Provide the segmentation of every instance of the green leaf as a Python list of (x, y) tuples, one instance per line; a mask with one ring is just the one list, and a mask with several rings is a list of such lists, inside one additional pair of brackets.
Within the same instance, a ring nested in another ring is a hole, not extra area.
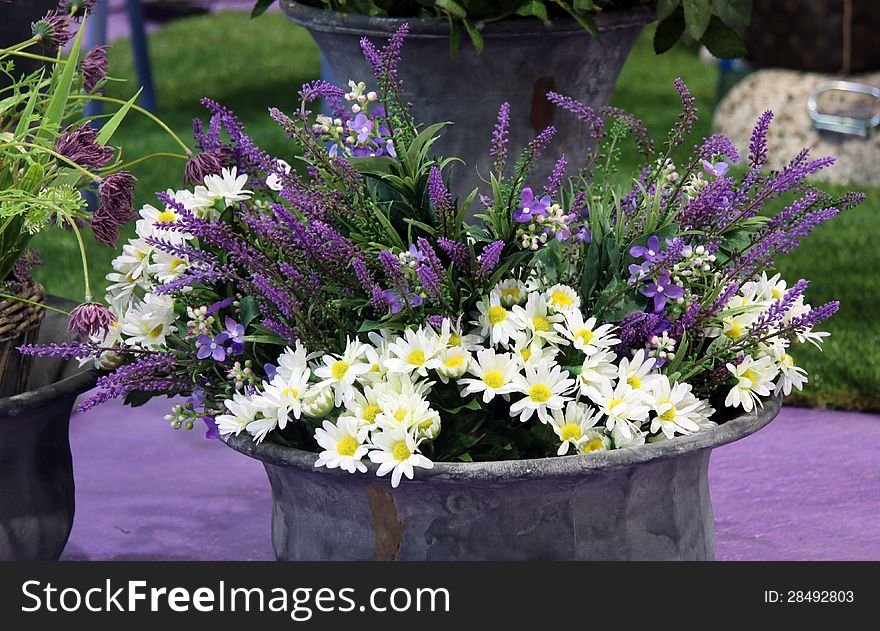
[(545, 21), (549, 20), (548, 16), (546, 6), (543, 0), (530, 0), (517, 9), (517, 15), (525, 17), (535, 17)]
[(713, 0), (713, 4), (714, 14), (724, 23), (739, 32), (743, 32), (749, 24), (751, 19), (753, 4), (753, 0)]
[(454, 0), (435, 0), (434, 5), (438, 8), (444, 11), (455, 18), (466, 19), (468, 14), (466, 9)]
[(96, 143), (102, 145), (106, 145), (109, 141), (141, 93), (142, 88), (137, 91), (137, 93), (127, 102), (102, 126), (100, 131), (96, 138)]
[(243, 338), (245, 342), (262, 343), (282, 346), (286, 346), (287, 342), (279, 336), (265, 334), (263, 335), (247, 335)]
[(729, 26), (725, 24), (718, 18), (713, 16), (707, 29), (703, 37), (702, 42), (712, 55), (721, 58), (727, 58), (731, 59), (743, 57), (748, 53), (742, 36)]
[(274, 0), (257, 0), (257, 1), (251, 13), (251, 18), (259, 17), (261, 15), (276, 1)]
[(695, 40), (700, 40), (706, 31), (712, 16), (712, 11), (711, 0), (683, 0), (684, 16), (687, 31)]
[(660, 21), (655, 31), (653, 43), (655, 52), (659, 54), (663, 53), (671, 49), (680, 39), (685, 30), (684, 11), (679, 7), (665, 20)]
[(657, 20), (662, 21), (668, 18), (681, 4), (681, 0), (659, 0), (657, 4)]
[(586, 12), (595, 11), (595, 4), (594, 0), (574, 0), (573, 6), (575, 11)]
[(465, 28), (477, 53), (482, 53), (485, 43), (482, 36), (474, 24), (469, 20), (465, 19), (463, 22)]
[(24, 139), (28, 132), (31, 124), (36, 101), (42, 91), (35, 86), (31, 91), (26, 107), (22, 112), (18, 123), (15, 130), (14, 137), (19, 140)]
[(259, 316), (259, 308), (255, 299), (251, 296), (246, 296), (239, 302), (239, 307), (241, 315), (241, 324), (246, 327)]

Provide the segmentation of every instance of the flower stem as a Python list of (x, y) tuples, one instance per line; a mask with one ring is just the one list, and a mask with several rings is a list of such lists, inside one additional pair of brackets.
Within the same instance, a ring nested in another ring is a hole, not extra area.
[(128, 170), (132, 167), (149, 160), (155, 158), (165, 157), (170, 158), (176, 158), (186, 160), (190, 158), (184, 154), (161, 152), (157, 152), (139, 158), (124, 164), (118, 166), (113, 169), (113, 172)]
[(93, 297), (91, 291), (87, 257), (83, 240), (80, 232), (74, 219), (68, 222), (74, 233), (77, 240), (81, 256), (85, 289), (85, 302), (91, 302)]
[(52, 311), (65, 315), (70, 315), (70, 313), (61, 309), (56, 308), (48, 305), (27, 299), (21, 297), (3, 293), (0, 293), (0, 298), (15, 300), (21, 302), (37, 306)]

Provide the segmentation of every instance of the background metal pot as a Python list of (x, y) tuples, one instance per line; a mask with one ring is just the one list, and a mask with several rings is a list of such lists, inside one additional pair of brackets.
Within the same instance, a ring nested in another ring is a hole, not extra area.
[(528, 460), (478, 463), (436, 463), (433, 470), (417, 470), (416, 478), (392, 489), (387, 478), (376, 478), (374, 464), (367, 475), (313, 467), (318, 455), (265, 441), (258, 445), (248, 436), (228, 437), (228, 446), (263, 462), (273, 491), (272, 543), (278, 560), (713, 560), (716, 536), (708, 482), (708, 465), (711, 449), (747, 436), (769, 423), (778, 414), (782, 399), (766, 400), (764, 408), (697, 434), (635, 448), (575, 456)]
[[(55, 560), (60, 557), (71, 531), (75, 505), (73, 472), (68, 430), (71, 410), (78, 395), (94, 387), (99, 373), (94, 369), (79, 369), (77, 360), (67, 361), (51, 358), (36, 358), (31, 375), (31, 391), (0, 399), (0, 560)], [(59, 342), (68, 340), (66, 315), (47, 311), (40, 327), (39, 343)], [(45, 302), (51, 306), (69, 310), (76, 306), (73, 302), (51, 297)]]
[(609, 103), (621, 69), (641, 31), (654, 14), (645, 8), (602, 12), (595, 17), (602, 41), (593, 38), (573, 19), (552, 20), (546, 25), (535, 19), (507, 19), (486, 24), (481, 30), (486, 48), (478, 55), (465, 36), (455, 59), (450, 56), (450, 25), (444, 20), (377, 17), (328, 11), (305, 6), (293, 0), (281, 0), (282, 7), (292, 21), (307, 28), (318, 44), (338, 83), (344, 86), (349, 79), (369, 81), (372, 74), (358, 43), (363, 36), (381, 45), (404, 23), (410, 24), (399, 74), (404, 83), (404, 96), (413, 102), (416, 117), (423, 123), (454, 121), (437, 146), (440, 155), (461, 157), (467, 164), (456, 166), (453, 179), (454, 193), (462, 199), (481, 183), (475, 170), (488, 179), (491, 161), (487, 149), (500, 104), (509, 100), (511, 107), (511, 154), (512, 162), (535, 134), (551, 123), (559, 130), (551, 148), (538, 163), (532, 187), (540, 187), (561, 152), (566, 154), (570, 162), (579, 160), (591, 145), (587, 127), (569, 113), (560, 111), (545, 99), (547, 90), (557, 90), (595, 108)]

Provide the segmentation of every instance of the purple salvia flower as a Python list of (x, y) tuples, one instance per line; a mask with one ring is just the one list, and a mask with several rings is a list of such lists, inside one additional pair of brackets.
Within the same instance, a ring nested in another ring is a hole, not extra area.
[(500, 260), (501, 255), (505, 245), (504, 240), (498, 240), (484, 246), (482, 251), (478, 258), (479, 268), (478, 274), (481, 279), (485, 280), (488, 276), (495, 268)]
[(436, 219), (441, 236), (448, 237), (452, 236), (454, 230), (455, 210), (452, 197), (444, 182), (439, 168), (435, 166), (430, 169), (428, 180), (428, 191), (429, 199), (435, 211)]
[(398, 285), (403, 283), (403, 271), (401, 262), (394, 254), (387, 250), (383, 250), (378, 256), (380, 262), (383, 266), (386, 274), (394, 285)]
[(562, 154), (557, 161), (545, 185), (544, 190), (545, 195), (551, 198), (556, 197), (558, 193), (564, 177), (567, 164), (566, 159), (564, 154)]
[(670, 141), (673, 146), (680, 144), (692, 131), (695, 123), (698, 117), (698, 109), (696, 106), (696, 100), (680, 77), (675, 79), (674, 84), (680, 98), (682, 106), (682, 110), (677, 120), (670, 133)]
[(761, 115), (756, 123), (751, 135), (749, 147), (749, 162), (750, 166), (754, 172), (758, 171), (767, 163), (767, 140), (769, 128), (774, 115), (771, 110), (766, 110)]
[(490, 151), (490, 155), (493, 159), (493, 169), (498, 174), (502, 174), (506, 164), (508, 153), (509, 127), (510, 121), (510, 106), (508, 102), (504, 102), (500, 107), (491, 139)]
[(106, 77), (108, 61), (107, 54), (108, 46), (95, 46), (85, 56), (82, 61), (81, 67), (83, 76), (83, 88), (85, 92), (89, 93), (93, 92), (99, 83)]
[(695, 149), (697, 156), (702, 160), (707, 161), (720, 156), (726, 157), (730, 162), (736, 164), (740, 161), (739, 153), (732, 141), (728, 137), (721, 134), (714, 134), (707, 139), (704, 139), (703, 144)]
[(98, 336), (105, 337), (110, 328), (115, 321), (113, 314), (107, 307), (98, 303), (88, 302), (78, 306), (71, 311), (68, 323), (68, 331), (82, 340)]
[(444, 275), (445, 270), (433, 247), (430, 244), (424, 237), (419, 237), (417, 240), (418, 249), (423, 261), (427, 262), (435, 274), (440, 276)]
[(432, 270), (430, 266), (422, 265), (416, 271), (419, 282), (428, 294), (438, 303), (442, 303), (443, 298), (440, 286), (442, 282), (440, 277)]
[(532, 163), (538, 158), (550, 143), (555, 135), (557, 130), (554, 126), (548, 126), (537, 135), (526, 147), (520, 159), (520, 164), (516, 167), (520, 173), (527, 173), (531, 167)]
[(72, 126), (66, 128), (58, 137), (55, 144), (55, 151), (69, 160), (88, 170), (98, 170), (103, 168), (113, 159), (114, 151), (113, 147), (108, 147), (95, 143), (99, 131), (88, 124), (84, 124), (76, 128)]
[(445, 238), (438, 239), (439, 246), (460, 270), (466, 272), (470, 270), (471, 266), (471, 256), (469, 248), (465, 244)]
[(104, 350), (96, 344), (91, 342), (75, 341), (71, 342), (58, 344), (57, 343), (34, 345), (23, 345), (16, 348), (23, 355), (43, 357), (52, 357), (64, 360), (77, 359), (82, 359), (99, 356)]
[(660, 335), (671, 327), (669, 323), (658, 313), (635, 312), (630, 314), (618, 323), (619, 330), (616, 334), (621, 341), (614, 349), (618, 355), (627, 355), (631, 351), (647, 347), (652, 337)]
[(591, 136), (596, 139), (602, 138), (605, 134), (605, 127), (603, 119), (591, 108), (570, 97), (562, 95), (551, 90), (546, 96), (549, 101), (561, 108), (568, 111), (573, 114), (580, 120), (589, 126)]

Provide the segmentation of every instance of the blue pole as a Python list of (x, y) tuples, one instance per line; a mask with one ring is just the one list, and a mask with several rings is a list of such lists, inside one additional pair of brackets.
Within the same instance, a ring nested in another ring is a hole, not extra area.
[(128, 0), (128, 10), (135, 64), (139, 81), (143, 89), (141, 96), (142, 104), (147, 111), (156, 112), (156, 101), (152, 77), (143, 11), (140, 0)]
[[(94, 6), (87, 22), (87, 41), (89, 48), (106, 44), (107, 40), (108, 6), (109, 0), (99, 0)], [(100, 116), (103, 112), (103, 104), (99, 101), (88, 101), (84, 109), (84, 113), (86, 117), (91, 117)], [(95, 119), (92, 124), (97, 127), (102, 124), (102, 119)]]

